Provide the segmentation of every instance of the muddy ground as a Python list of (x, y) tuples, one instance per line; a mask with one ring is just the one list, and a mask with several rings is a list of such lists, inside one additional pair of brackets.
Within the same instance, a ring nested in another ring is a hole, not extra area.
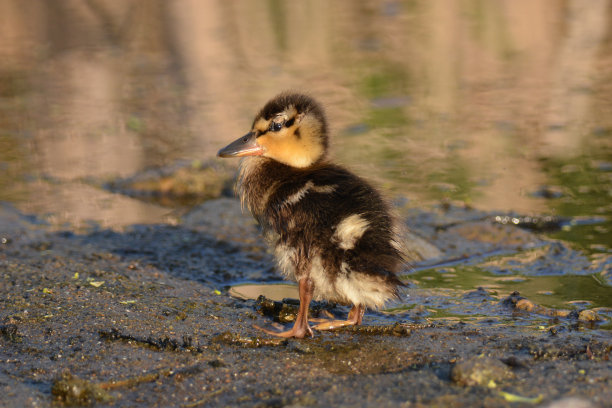
[[(404, 277), (408, 284), (402, 305), (391, 312), (367, 312), (363, 327), (318, 333), (310, 340), (276, 340), (254, 329), (253, 324), (271, 327), (282, 309), (290, 317), (294, 303), (235, 299), (227, 293), (234, 282), (272, 282), (280, 280), (251, 218), (240, 213), (239, 203), (234, 198), (220, 198), (201, 204), (174, 224), (134, 225), (119, 231), (94, 227), (83, 230), (53, 227), (8, 205), (0, 207), (0, 401), (2, 407), (79, 405), (156, 407), (245, 406), (385, 406), (430, 407), (610, 406), (612, 399), (612, 337), (606, 327), (612, 315), (608, 307), (565, 311), (543, 307), (518, 293), (505, 293), (485, 288), (450, 293), (428, 286), (409, 270)], [(409, 211), (402, 214), (414, 233), (405, 237), (414, 257), (422, 257), (413, 271), (460, 262), (483, 264), (490, 253), (518, 254), (527, 249), (539, 248), (539, 256), (511, 264), (523, 268), (567, 267), (609, 279), (609, 261), (596, 265), (564, 244), (547, 240), (539, 232), (504, 224), (486, 214), (466, 208), (442, 206)], [(314, 305), (313, 312), (344, 316), (346, 307), (322, 303)], [(445, 307), (457, 313), (438, 319), (428, 309)], [(505, 268), (498, 263), (487, 266), (494, 269)]]

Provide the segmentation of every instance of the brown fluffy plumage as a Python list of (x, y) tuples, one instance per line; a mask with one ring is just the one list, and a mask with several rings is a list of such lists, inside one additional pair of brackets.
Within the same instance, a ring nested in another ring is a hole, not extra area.
[(299, 94), (283, 93), (266, 104), (255, 118), (252, 129), (248, 134), (220, 151), (219, 156), (247, 156), (241, 162), (237, 188), (240, 197), (263, 228), (265, 235), (274, 249), (279, 266), (286, 277), (297, 281), (300, 285), (300, 311), (293, 329), (282, 333), (267, 332), (286, 337), (301, 337), (312, 333), (308, 325), (307, 308), (311, 298), (329, 300), (354, 306), (346, 322), (321, 323), (314, 328), (327, 329), (348, 324), (360, 324), (365, 307), (379, 308), (390, 298), (398, 296), (398, 287), (403, 285), (396, 275), (403, 263), (388, 206), (375, 189), (362, 179), (347, 170), (328, 161), (327, 156), (328, 137), (326, 120), (322, 108), (310, 97)]

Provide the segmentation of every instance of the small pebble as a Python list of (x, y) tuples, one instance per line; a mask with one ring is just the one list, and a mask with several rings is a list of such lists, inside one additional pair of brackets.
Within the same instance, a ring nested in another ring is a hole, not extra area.
[(544, 408), (593, 408), (594, 406), (590, 401), (578, 398), (571, 397), (565, 398), (554, 401)]
[(454, 383), (465, 386), (473, 386), (478, 385), (491, 387), (495, 384), (500, 382), (505, 379), (514, 377), (508, 366), (498, 360), (484, 356), (478, 356), (457, 363), (452, 369), (451, 374), (451, 378)]
[(587, 309), (588, 310), (583, 310), (579, 312), (578, 319), (578, 320), (588, 322), (593, 322), (600, 321), (602, 320), (599, 315), (595, 312)]

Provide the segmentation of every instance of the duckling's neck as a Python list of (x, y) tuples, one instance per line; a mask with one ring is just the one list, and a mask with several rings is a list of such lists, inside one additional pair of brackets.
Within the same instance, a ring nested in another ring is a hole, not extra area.
[(275, 163), (281, 166), (286, 166), (271, 159), (260, 156), (249, 156), (241, 159), (236, 187), (236, 190), (240, 198), (243, 208), (246, 206), (257, 219), (263, 212), (267, 199), (271, 191), (273, 191), (275, 180), (269, 176), (270, 168), (276, 167)]
[(322, 158), (312, 165), (305, 168), (296, 168), (282, 163), (272, 159), (261, 156), (249, 156), (242, 159), (240, 163), (239, 171), (236, 189), (240, 197), (243, 207), (246, 206), (256, 218), (260, 219), (260, 215), (264, 212), (270, 196), (276, 189), (279, 184), (299, 174), (310, 171), (314, 168), (319, 168), (326, 165), (326, 160)]

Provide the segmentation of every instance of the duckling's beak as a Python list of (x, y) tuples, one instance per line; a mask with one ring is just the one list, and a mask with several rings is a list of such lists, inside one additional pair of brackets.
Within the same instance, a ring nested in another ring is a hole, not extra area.
[(263, 148), (256, 143), (256, 136), (255, 132), (249, 132), (249, 133), (231, 143), (225, 147), (220, 150), (217, 155), (220, 157), (232, 157), (253, 156), (262, 155), (264, 152)]

